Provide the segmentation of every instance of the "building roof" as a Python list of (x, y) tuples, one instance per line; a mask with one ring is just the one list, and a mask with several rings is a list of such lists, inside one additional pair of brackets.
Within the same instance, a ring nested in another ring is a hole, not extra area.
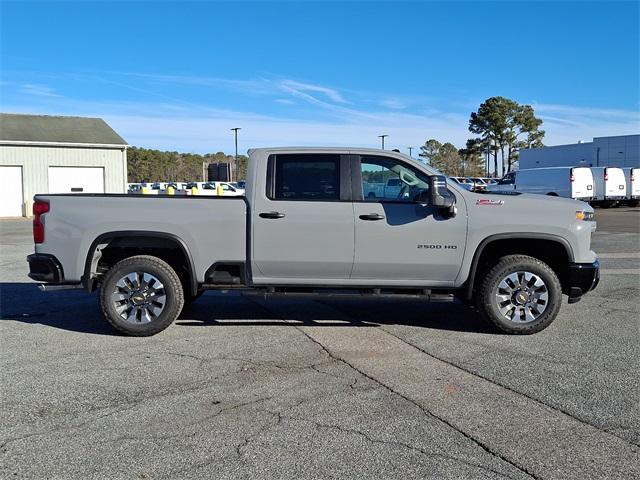
[(32, 143), (114, 145), (126, 146), (127, 142), (114, 131), (103, 119), (97, 118), (62, 116), (16, 114), (0, 113), (0, 141), (15, 143)]

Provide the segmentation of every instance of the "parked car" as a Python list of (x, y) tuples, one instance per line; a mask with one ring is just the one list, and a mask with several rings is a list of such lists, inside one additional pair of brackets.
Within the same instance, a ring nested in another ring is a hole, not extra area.
[(449, 177), (449, 179), (457, 184), (464, 189), (468, 191), (473, 191), (474, 189), (474, 185), (472, 182), (460, 181), (459, 177)]
[[(412, 293), (428, 298), (432, 292), (454, 294), (465, 301), (474, 300), (480, 313), (502, 331), (524, 335), (545, 329), (557, 317), (565, 293), (572, 304), (598, 285), (600, 263), (591, 248), (591, 233), (595, 228), (592, 206), (574, 200), (522, 194), (480, 194), (464, 190), (430, 167), (400, 153), (356, 148), (282, 148), (249, 150), (248, 197), (215, 198), (159, 196), (154, 199), (128, 195), (35, 195), (33, 227), (35, 253), (28, 257), (31, 279), (52, 285), (98, 290), (102, 315), (117, 330), (133, 336), (155, 335), (174, 322), (186, 302), (195, 300), (204, 289), (244, 289), (270, 295), (294, 292), (323, 293), (340, 289), (360, 295), (392, 295)], [(398, 178), (402, 194), (368, 200), (363, 194), (363, 172), (374, 166), (383, 170), (383, 178)]]
[(640, 168), (627, 167), (629, 168), (623, 168), (623, 170), (627, 186), (626, 191), (627, 194), (624, 203), (630, 206), (635, 207), (640, 203)]
[(625, 201), (627, 193), (626, 192), (627, 184), (623, 170), (615, 167), (591, 167), (594, 179), (594, 195), (592, 204), (599, 205), (606, 208), (613, 206), (619, 201)]
[(482, 178), (476, 177), (469, 177), (469, 180), (474, 183), (474, 188), (479, 191), (486, 190), (488, 185), (486, 181)]
[(224, 196), (245, 196), (245, 190), (238, 187), (239, 186), (234, 186), (227, 182), (214, 182), (216, 186), (219, 184), (222, 186)]
[(526, 169), (509, 173), (495, 184), (486, 186), (489, 192), (514, 192), (530, 193), (569, 198), (587, 201), (591, 201), (594, 195), (594, 180), (591, 170), (587, 167), (550, 167), (546, 168)]
[(128, 183), (128, 193), (140, 193), (143, 187), (144, 186), (140, 183)]
[(482, 180), (488, 185), (492, 185), (497, 184), (498, 180), (495, 178), (486, 177), (482, 177)]

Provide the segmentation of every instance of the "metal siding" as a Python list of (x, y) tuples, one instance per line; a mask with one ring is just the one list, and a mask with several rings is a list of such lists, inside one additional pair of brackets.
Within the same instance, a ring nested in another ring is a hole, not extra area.
[(640, 135), (624, 135), (626, 136), (595, 137), (592, 142), (577, 144), (553, 146), (533, 149), (525, 149), (520, 151), (520, 169), (565, 166), (589, 166), (640, 167)]
[(23, 193), (26, 213), (30, 214), (33, 196), (39, 193), (48, 193), (48, 167), (52, 166), (83, 167), (104, 167), (104, 179), (105, 193), (125, 193), (126, 179), (126, 156), (123, 162), (123, 149), (61, 147), (45, 147), (0, 145), (0, 165), (23, 166)]

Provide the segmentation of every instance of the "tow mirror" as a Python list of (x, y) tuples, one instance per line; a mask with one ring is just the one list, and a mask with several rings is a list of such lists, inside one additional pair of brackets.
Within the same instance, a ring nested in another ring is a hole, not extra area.
[(439, 209), (446, 210), (451, 216), (455, 216), (455, 198), (448, 189), (446, 177), (441, 175), (434, 175), (429, 178), (430, 190), (430, 197), (431, 205)]

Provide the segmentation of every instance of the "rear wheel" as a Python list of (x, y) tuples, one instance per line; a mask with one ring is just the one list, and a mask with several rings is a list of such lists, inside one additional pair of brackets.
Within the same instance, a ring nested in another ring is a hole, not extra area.
[(561, 285), (554, 271), (545, 263), (535, 258), (523, 255), (511, 255), (500, 258), (497, 262), (486, 274), (482, 280), (476, 295), (476, 303), (479, 310), (484, 317), (502, 331), (513, 334), (529, 334), (539, 332), (551, 324), (558, 314), (562, 298)]
[(167, 328), (178, 316), (184, 305), (184, 296), (180, 279), (171, 266), (157, 257), (141, 255), (127, 258), (115, 264), (106, 274), (99, 295), (100, 306), (105, 319), (116, 329), (125, 334), (135, 336), (148, 336), (153, 335)]

